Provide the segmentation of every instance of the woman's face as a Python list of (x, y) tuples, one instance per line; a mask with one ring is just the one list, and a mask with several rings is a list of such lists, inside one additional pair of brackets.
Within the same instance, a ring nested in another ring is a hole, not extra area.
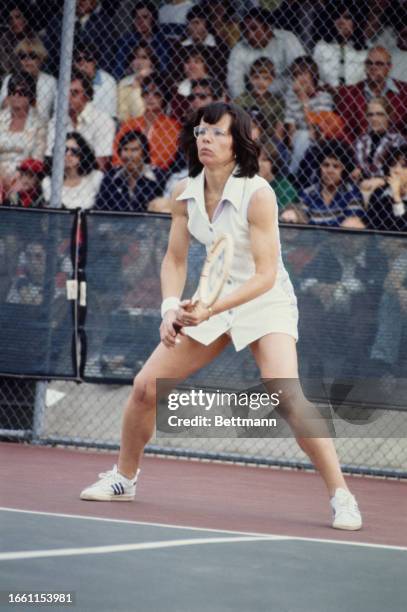
[(131, 71), (136, 74), (144, 77), (150, 75), (153, 71), (153, 64), (147, 50), (141, 47), (136, 50), (132, 61), (130, 65)]
[(24, 111), (28, 112), (30, 104), (29, 96), (27, 92), (22, 85), (17, 85), (10, 93), (9, 97), (11, 110), (20, 112)]
[(135, 139), (135, 140), (130, 141), (121, 149), (120, 158), (125, 168), (130, 171), (135, 170), (139, 171), (143, 166), (144, 162), (143, 157), (144, 159), (143, 147), (139, 140)]
[(22, 50), (18, 52), (18, 58), (21, 65), (21, 69), (34, 77), (37, 77), (40, 71), (41, 63), (42, 63), (40, 58), (34, 49), (28, 49), (26, 50)]
[(184, 65), (184, 70), (186, 78), (193, 80), (197, 80), (208, 77), (206, 65), (202, 58), (199, 56), (192, 56), (188, 58)]
[(221, 117), (219, 121), (214, 124), (207, 123), (202, 119), (199, 125), (200, 132), (196, 139), (199, 160), (205, 167), (214, 168), (228, 165), (234, 162), (233, 138), (230, 131), (231, 123), (231, 119), (230, 115), (226, 114)]
[(367, 117), (369, 125), (370, 130), (375, 133), (381, 134), (386, 132), (389, 126), (389, 118), (386, 111), (380, 103), (372, 102), (368, 104), (367, 111)]
[(65, 156), (65, 169), (73, 170), (74, 169), (78, 170), (80, 163), (80, 149), (76, 140), (72, 139), (68, 139), (66, 143)]
[(350, 14), (348, 13), (344, 13), (338, 17), (334, 22), (335, 27), (340, 37), (344, 40), (349, 40), (352, 36), (354, 32), (354, 24)]
[(17, 35), (22, 34), (27, 27), (27, 22), (24, 16), (18, 8), (14, 8), (9, 14), (9, 18), (10, 28), (13, 33)]
[(343, 164), (335, 158), (327, 157), (323, 161), (320, 167), (321, 181), (324, 186), (329, 188), (338, 187), (342, 181), (342, 177), (344, 168)]
[(143, 37), (149, 36), (152, 34), (153, 26), (153, 17), (150, 11), (146, 8), (141, 8), (137, 10), (134, 19), (134, 29)]

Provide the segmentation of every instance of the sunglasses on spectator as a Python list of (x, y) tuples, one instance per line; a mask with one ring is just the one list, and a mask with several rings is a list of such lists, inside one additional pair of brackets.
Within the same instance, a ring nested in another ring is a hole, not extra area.
[(188, 98), (190, 101), (194, 101), (196, 99), (203, 100), (209, 97), (211, 97), (211, 94), (209, 93), (193, 93), (189, 95)]
[(67, 146), (65, 149), (65, 153), (71, 153), (76, 156), (79, 156), (80, 152), (80, 149), (77, 147), (73, 147)]
[(373, 67), (373, 66), (380, 67), (384, 67), (389, 65), (389, 62), (379, 61), (366, 60), (365, 63), (366, 66)]
[(378, 111), (376, 112), (367, 112), (367, 117), (375, 117), (373, 116), (382, 117), (387, 116), (387, 114), (383, 111)]
[(30, 59), (32, 60), (39, 59), (39, 56), (34, 52), (19, 52), (18, 55), (19, 59), (22, 60)]
[(209, 127), (197, 126), (195, 127), (194, 127), (193, 131), (195, 138), (205, 136), (210, 133), (215, 137), (220, 137), (228, 135), (225, 131), (219, 128), (215, 127)]

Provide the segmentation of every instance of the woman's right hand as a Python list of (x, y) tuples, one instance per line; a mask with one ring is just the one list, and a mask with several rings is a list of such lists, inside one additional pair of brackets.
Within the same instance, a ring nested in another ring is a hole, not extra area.
[[(160, 338), (164, 345), (168, 348), (173, 348), (177, 343), (177, 333), (174, 328), (174, 324), (176, 320), (177, 316), (177, 310), (168, 310), (164, 316), (160, 328)], [(183, 334), (182, 329), (178, 334)]]

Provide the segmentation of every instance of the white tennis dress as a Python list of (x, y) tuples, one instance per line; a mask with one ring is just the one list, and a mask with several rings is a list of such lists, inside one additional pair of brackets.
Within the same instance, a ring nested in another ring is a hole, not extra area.
[[(257, 175), (252, 178), (238, 178), (232, 174), (226, 182), (222, 196), (211, 223), (206, 212), (204, 196), (204, 170), (196, 178), (189, 177), (186, 188), (177, 200), (187, 200), (188, 228), (190, 233), (209, 250), (215, 239), (223, 233), (230, 233), (234, 242), (234, 251), (230, 272), (220, 297), (227, 295), (249, 279), (255, 272), (255, 265), (250, 246), (249, 229), (247, 218), (248, 207), (252, 196), (258, 189), (266, 187), (271, 191), (275, 199), (274, 191), (266, 180)], [(298, 317), (297, 302), (291, 281), (282, 261), (278, 223), (276, 214), (276, 224), (270, 239), (278, 241), (279, 249), (278, 272), (273, 288), (258, 297), (228, 311), (215, 315), (197, 326), (184, 328), (185, 334), (207, 346), (225, 332), (230, 334), (235, 348), (239, 351), (257, 339), (271, 332), (280, 332), (288, 334), (298, 340)]]

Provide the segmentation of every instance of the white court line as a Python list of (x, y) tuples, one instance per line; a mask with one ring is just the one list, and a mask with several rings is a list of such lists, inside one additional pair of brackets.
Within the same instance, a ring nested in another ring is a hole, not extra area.
[[(134, 521), (130, 520), (91, 516), (26, 510), (22, 509), (5, 507), (0, 507), (0, 511), (30, 514), (53, 517), (85, 520), (107, 522), (123, 524), (149, 526), (172, 529), (180, 529), (203, 532), (224, 533), (234, 535), (238, 534), (244, 536), (259, 538), (294, 540), (327, 544), (350, 546), (355, 546), (371, 548), (383, 549), (407, 552), (407, 546), (402, 546), (379, 544), (347, 540), (349, 541), (340, 540), (297, 536), (293, 535), (287, 536), (282, 536), (278, 534), (269, 534), (262, 532), (246, 532), (242, 531), (179, 525), (141, 521)], [(353, 535), (349, 531), (349, 536)]]
[(290, 539), (285, 536), (267, 536), (265, 537), (251, 537), (201, 538), (183, 539), (167, 541), (161, 541), (131, 544), (109, 545), (93, 547), (52, 549), (44, 550), (10, 552), (0, 553), (0, 561), (56, 557), (91, 555), (122, 552), (168, 548), (172, 548), (184, 546), (231, 543)]

